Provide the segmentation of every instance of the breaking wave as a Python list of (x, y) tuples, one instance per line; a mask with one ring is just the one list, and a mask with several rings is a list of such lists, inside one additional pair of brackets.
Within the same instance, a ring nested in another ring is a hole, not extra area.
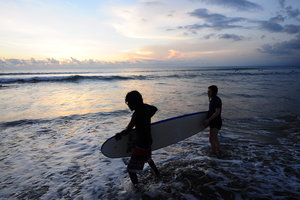
[(75, 75), (71, 75), (69, 76), (49, 76), (21, 77), (23, 78), (18, 77), (14, 78), (15, 77), (4, 78), (0, 78), (0, 83), (4, 84), (19, 83), (30, 83), (49, 82), (77, 82), (83, 80), (89, 80), (108, 81), (112, 81), (131, 80), (144, 80), (150, 77), (139, 75), (141, 76), (91, 76)]

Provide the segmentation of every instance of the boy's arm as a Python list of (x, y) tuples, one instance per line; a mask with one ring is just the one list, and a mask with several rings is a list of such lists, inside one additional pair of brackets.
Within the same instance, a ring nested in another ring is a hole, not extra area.
[(209, 122), (216, 118), (220, 113), (221, 112), (221, 108), (216, 108), (215, 111), (211, 117), (206, 120)]
[(131, 131), (135, 125), (135, 122), (134, 117), (136, 116), (132, 116), (131, 120), (130, 121), (125, 130), (121, 131), (124, 132), (125, 132), (129, 133), (130, 129)]
[(158, 109), (157, 108), (157, 107), (150, 105), (148, 105), (148, 109), (149, 107), (151, 117), (156, 113)]
[(135, 125), (135, 115), (133, 115), (129, 123), (125, 129), (119, 133), (118, 133), (115, 135), (117, 140), (121, 139), (122, 136), (129, 134), (130, 130), (132, 130)]

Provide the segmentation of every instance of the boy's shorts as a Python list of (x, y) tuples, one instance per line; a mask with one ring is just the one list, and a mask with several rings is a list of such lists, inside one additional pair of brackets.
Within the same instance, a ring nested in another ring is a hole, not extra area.
[(220, 120), (213, 120), (209, 123), (209, 127), (212, 128), (216, 128), (220, 130), (222, 126), (222, 121)]
[(144, 165), (149, 160), (151, 159), (151, 149), (145, 149), (138, 147), (134, 147), (132, 153), (129, 163), (127, 167), (128, 172), (140, 173), (143, 171)]

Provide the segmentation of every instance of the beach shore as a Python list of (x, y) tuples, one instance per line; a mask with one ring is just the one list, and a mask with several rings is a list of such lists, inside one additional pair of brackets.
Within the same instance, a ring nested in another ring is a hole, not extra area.
[[(177, 157), (161, 162), (159, 166), (162, 176), (160, 179), (156, 178), (149, 168), (141, 178), (140, 188), (138, 190), (126, 191), (124, 199), (202, 199), (206, 200), (219, 199), (231, 200), (236, 199), (286, 199), (295, 200), (300, 198), (300, 173), (299, 158), (294, 156), (299, 153), (300, 145), (292, 142), (284, 141), (271, 144), (265, 141), (258, 141), (239, 138), (222, 137), (222, 148), (223, 156), (219, 158), (209, 156), (209, 150), (207, 147), (200, 149), (191, 139), (182, 143), (183, 146), (189, 146), (189, 148), (179, 153)], [(300, 134), (290, 139), (300, 141)]]

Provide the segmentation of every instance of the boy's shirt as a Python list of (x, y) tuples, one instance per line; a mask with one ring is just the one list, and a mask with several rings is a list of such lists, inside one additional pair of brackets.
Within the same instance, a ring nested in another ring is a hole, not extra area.
[(156, 113), (157, 109), (156, 107), (151, 105), (145, 104), (141, 105), (143, 106), (138, 107), (135, 111), (132, 116), (132, 119), (134, 123), (137, 133), (137, 137), (135, 143), (135, 145), (141, 148), (148, 149), (150, 149), (152, 144), (151, 127), (151, 117)]
[[(211, 117), (215, 112), (216, 108), (220, 108), (222, 112), (222, 103), (221, 99), (217, 96), (216, 96), (212, 98), (209, 104), (209, 109), (207, 117), (207, 119)], [(221, 117), (221, 111), (220, 113), (216, 118), (211, 121), (211, 123), (216, 122), (220, 122), (220, 123), (222, 122)]]

